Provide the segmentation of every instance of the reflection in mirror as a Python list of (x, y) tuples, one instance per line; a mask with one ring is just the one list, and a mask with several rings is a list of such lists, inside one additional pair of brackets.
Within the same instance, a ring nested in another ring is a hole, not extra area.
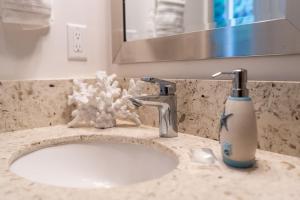
[(285, 10), (286, 0), (125, 0), (126, 30), (126, 41), (130, 41), (151, 38), (155, 38), (199, 31), (209, 30), (231, 26), (236, 26), (271, 20), (280, 19), (285, 18)]

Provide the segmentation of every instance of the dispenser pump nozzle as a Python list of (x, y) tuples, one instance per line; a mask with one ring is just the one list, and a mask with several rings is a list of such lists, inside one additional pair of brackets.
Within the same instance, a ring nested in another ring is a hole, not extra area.
[(224, 75), (232, 75), (233, 77), (233, 83), (231, 95), (233, 97), (248, 97), (249, 93), (249, 92), (247, 88), (247, 70), (245, 69), (237, 69), (230, 72), (219, 72), (213, 75), (212, 77), (215, 78)]

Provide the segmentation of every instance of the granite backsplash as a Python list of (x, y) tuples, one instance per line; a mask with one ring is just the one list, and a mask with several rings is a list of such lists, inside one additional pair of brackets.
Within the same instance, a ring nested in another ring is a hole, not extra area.
[(0, 132), (14, 131), (18, 130), (49, 126), (68, 123), (71, 119), (71, 110), (72, 108), (67, 105), (67, 98), (68, 94), (72, 93), (72, 80), (54, 80), (46, 81), (0, 81)]
[[(67, 105), (67, 97), (72, 91), (72, 80), (46, 80), (42, 81), (0, 81), (0, 133), (9, 131), (65, 124), (71, 120), (71, 114), (72, 108)], [(259, 148), (265, 150), (296, 156), (300, 156), (300, 82), (249, 82), (248, 86), (255, 105), (258, 120), (259, 144)], [(230, 91), (231, 84), (229, 81), (191, 80), (170, 80), (176, 82), (177, 86), (178, 118), (179, 132), (186, 133), (217, 140), (218, 139), (219, 119), (220, 114), (223, 110), (225, 101)], [(147, 125), (158, 126), (158, 114), (157, 109), (148, 107), (141, 107), (139, 112), (142, 122)], [(158, 90), (157, 86), (145, 83), (144, 92), (148, 94), (157, 94)], [(119, 79), (121, 86), (126, 88), (129, 79)]]

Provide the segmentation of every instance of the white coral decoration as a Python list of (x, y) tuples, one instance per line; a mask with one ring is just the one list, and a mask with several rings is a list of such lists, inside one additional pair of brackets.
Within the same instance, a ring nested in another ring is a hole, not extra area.
[(116, 126), (116, 119), (127, 119), (133, 122), (137, 125), (141, 124), (138, 114), (134, 110), (135, 108), (129, 99), (131, 97), (140, 95), (142, 89), (141, 84), (135, 83), (135, 80), (130, 80), (128, 91), (119, 87), (119, 83), (115, 79), (117, 75), (112, 75), (108, 76), (104, 71), (98, 71), (96, 77), (96, 85), (90, 85), (80, 80), (74, 80), (73, 94), (69, 96), (69, 100), (68, 104), (71, 105), (75, 104), (77, 108), (72, 112), (72, 116), (74, 119), (67, 125), (70, 127), (92, 126), (98, 128), (110, 128)]

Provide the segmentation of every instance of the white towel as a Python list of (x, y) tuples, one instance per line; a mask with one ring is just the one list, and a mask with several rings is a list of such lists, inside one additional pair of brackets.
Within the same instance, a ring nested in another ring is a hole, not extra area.
[(19, 24), (28, 29), (37, 29), (47, 27), (50, 25), (52, 6), (52, 0), (2, 0), (2, 13), (1, 11), (2, 20), (4, 23), (8, 23)]
[(182, 33), (184, 32), (184, 16), (186, 0), (157, 0), (156, 6), (155, 19), (154, 18), (155, 24), (155, 28), (156, 36), (167, 36)]

